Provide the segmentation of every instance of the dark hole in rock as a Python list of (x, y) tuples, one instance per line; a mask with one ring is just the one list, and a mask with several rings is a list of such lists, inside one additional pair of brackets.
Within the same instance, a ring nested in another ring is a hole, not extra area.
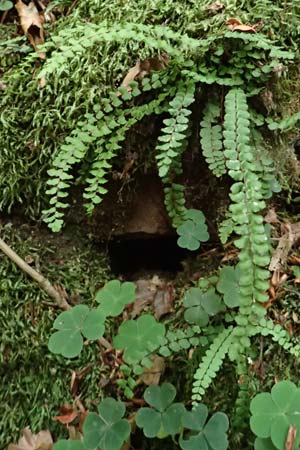
[(175, 275), (178, 271), (182, 270), (182, 262), (187, 256), (188, 252), (177, 245), (177, 236), (154, 236), (152, 237), (136, 237), (113, 239), (108, 243), (108, 254), (110, 259), (110, 263), (112, 271), (115, 275), (123, 275), (128, 279), (134, 279), (139, 274), (143, 272), (151, 272), (156, 273), (163, 272)]

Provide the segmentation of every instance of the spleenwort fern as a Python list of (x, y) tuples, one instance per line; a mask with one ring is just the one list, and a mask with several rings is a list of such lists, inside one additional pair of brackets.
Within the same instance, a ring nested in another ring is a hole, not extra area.
[(269, 286), (268, 281), (269, 273), (264, 267), (268, 265), (269, 261), (270, 248), (264, 226), (261, 212), (265, 206), (263, 199), (262, 185), (257, 170), (257, 166), (250, 143), (250, 118), (245, 93), (239, 89), (234, 89), (228, 93), (225, 100), (224, 141), (226, 164), (229, 174), (235, 182), (232, 186), (230, 197), (233, 202), (230, 207), (230, 211), (234, 225), (234, 231), (241, 237), (235, 241), (235, 245), (240, 251), (239, 255), (241, 274), (240, 284), (241, 304), (235, 334), (236, 338), (231, 346), (230, 353), (231, 360), (237, 358), (243, 347), (250, 347), (247, 325), (251, 326), (251, 322), (256, 316), (261, 317), (266, 312), (260, 304), (267, 301), (268, 297), (266, 291)]
[(222, 128), (219, 124), (220, 112), (220, 107), (216, 104), (212, 102), (209, 102), (205, 110), (203, 119), (200, 124), (201, 128), (200, 134), (202, 151), (209, 168), (215, 176), (219, 177), (226, 173), (225, 160), (223, 149), (222, 132)]
[[(86, 113), (85, 122), (79, 122), (78, 126), (66, 140), (65, 144), (61, 146), (57, 155), (53, 162), (52, 167), (48, 172), (50, 178), (47, 183), (50, 187), (46, 193), (51, 196), (50, 203), (51, 207), (44, 212), (45, 220), (53, 231), (59, 231), (63, 224), (63, 210), (69, 205), (62, 200), (68, 196), (67, 191), (74, 176), (70, 172), (74, 165), (83, 161), (89, 149), (94, 145), (94, 158), (86, 179), (87, 186), (83, 196), (87, 200), (86, 205), (87, 212), (91, 214), (95, 205), (100, 203), (107, 190), (103, 185), (107, 182), (106, 177), (112, 166), (112, 160), (116, 155), (126, 137), (126, 132), (136, 123), (144, 117), (153, 113), (159, 114), (165, 110), (164, 102), (170, 93), (162, 93), (155, 99), (147, 104), (126, 109), (120, 109), (124, 101), (139, 95), (141, 91), (137, 87), (137, 83), (133, 82), (133, 89), (130, 93), (126, 89), (121, 92), (121, 97), (116, 93), (112, 93), (110, 98), (102, 100), (101, 105), (94, 105), (94, 114)], [(164, 84), (160, 81), (159, 86)], [(157, 81), (155, 77), (153, 82)]]
[(192, 391), (192, 399), (196, 402), (200, 402), (206, 390), (210, 385), (213, 380), (216, 376), (218, 372), (222, 365), (224, 359), (229, 350), (232, 341), (233, 333), (233, 327), (228, 327), (230, 328), (225, 329), (216, 337), (211, 345), (207, 351), (194, 375), (194, 380)]

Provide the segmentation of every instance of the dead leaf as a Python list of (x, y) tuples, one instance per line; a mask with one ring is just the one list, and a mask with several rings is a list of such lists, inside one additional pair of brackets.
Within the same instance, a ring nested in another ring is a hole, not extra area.
[(153, 356), (149, 358), (153, 361), (153, 365), (149, 368), (145, 368), (144, 372), (140, 379), (143, 383), (149, 386), (150, 385), (158, 385), (160, 381), (160, 378), (165, 368), (165, 364), (164, 360), (165, 359), (160, 356), (154, 355)]
[(218, 12), (224, 9), (225, 9), (225, 5), (219, 1), (216, 1), (214, 2), (208, 6), (205, 10), (209, 12), (214, 13)]
[(293, 448), (296, 437), (297, 431), (295, 427), (291, 424), (289, 427), (285, 443), (285, 450), (292, 450)]
[(246, 32), (255, 33), (262, 27), (262, 23), (260, 22), (254, 25), (244, 24), (237, 19), (235, 18), (231, 18), (227, 20), (226, 23), (227, 26), (230, 31), (235, 31)]
[(299, 319), (296, 313), (294, 311), (292, 314), (292, 318), (293, 322), (298, 324), (299, 323)]
[(157, 320), (158, 320), (164, 315), (172, 311), (172, 307), (174, 300), (174, 289), (172, 283), (166, 283), (160, 287), (162, 288), (158, 290), (154, 298), (154, 315)]
[(11, 444), (8, 446), (8, 450), (53, 450), (53, 442), (51, 434), (48, 430), (41, 431), (37, 434), (33, 434), (28, 426), (23, 431), (23, 435), (20, 439), (18, 444)]
[(20, 0), (18, 0), (15, 6), (19, 15), (20, 19), (20, 23), (23, 30), (29, 41), (35, 50), (39, 52), (39, 57), (44, 59), (46, 56), (44, 52), (40, 52), (38, 48), (44, 41), (43, 18), (39, 13), (33, 1), (32, 1), (27, 5)]
[(280, 223), (279, 222), (275, 208), (270, 208), (267, 212), (267, 213), (264, 218), (265, 223), (274, 224)]
[(300, 222), (292, 224), (286, 222), (283, 229), (284, 233), (280, 239), (276, 249), (273, 254), (271, 260), (269, 267), (269, 271), (275, 271), (277, 270), (283, 272), (283, 268), (287, 261), (288, 256), (289, 252), (294, 244), (300, 239)]
[(46, 85), (46, 77), (44, 76), (43, 75), (40, 79), (39, 77), (38, 84), (40, 88), (44, 88)]
[[(169, 62), (170, 58), (166, 53), (163, 53), (157, 57), (149, 58), (145, 60), (141, 61), (139, 60), (134, 67), (130, 68), (120, 86), (126, 88), (129, 92), (133, 89), (129, 85), (131, 82), (137, 79), (140, 80), (151, 73), (153, 71), (158, 71), (166, 68)], [(122, 95), (119, 91), (117, 95)]]
[(77, 410), (73, 408), (71, 404), (65, 403), (67, 404), (63, 404), (60, 408), (60, 411), (61, 415), (56, 416), (51, 420), (58, 421), (63, 424), (68, 424), (74, 421), (78, 416), (79, 415)]
[(30, 265), (34, 263), (34, 258), (30, 255), (26, 255), (24, 259), (25, 262)]
[(135, 283), (137, 287), (136, 292), (136, 299), (130, 307), (132, 308), (131, 313), (131, 318), (134, 318), (140, 314), (147, 306), (151, 305), (154, 311), (155, 318), (159, 321), (160, 317), (172, 311), (172, 307), (174, 300), (174, 292), (173, 285), (161, 279), (157, 276), (155, 276), (151, 279), (141, 279), (136, 281)]

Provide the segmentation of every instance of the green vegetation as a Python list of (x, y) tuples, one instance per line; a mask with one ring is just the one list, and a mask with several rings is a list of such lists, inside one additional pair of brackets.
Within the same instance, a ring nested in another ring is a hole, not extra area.
[[(58, 15), (55, 23), (46, 25), (45, 60), (31, 50), (24, 39), (13, 35), (9, 21), (4, 25), (8, 37), (0, 31), (0, 48), (6, 48), (1, 56), (0, 103), (0, 208), (5, 214), (20, 208), (25, 217), (45, 222), (54, 234), (48, 245), (46, 232), (34, 239), (7, 226), (1, 228), (1, 235), (25, 257), (29, 255), (53, 283), (60, 285), (74, 296), (71, 310), (54, 313), (45, 296), (3, 257), (0, 261), (2, 337), (1, 368), (5, 389), (0, 398), (6, 409), (1, 422), (6, 444), (15, 440), (21, 428), (29, 424), (34, 432), (47, 427), (61, 406), (79, 397), (68, 389), (70, 375), (88, 369), (80, 390), (80, 402), (87, 408), (69, 437), (58, 425), (52, 426), (55, 450), (118, 450), (131, 439), (138, 439), (138, 448), (161, 448), (161, 439), (165, 439), (170, 448), (186, 450), (225, 450), (232, 447), (262, 450), (285, 450), (290, 433), (294, 439), (288, 450), (298, 449), (300, 435), (298, 389), (291, 381), (281, 381), (272, 388), (271, 394), (261, 393), (251, 399), (260, 387), (250, 368), (260, 351), (259, 344), (267, 336), (268, 348), (284, 349), (286, 358), (300, 359), (300, 340), (288, 332), (280, 315), (269, 308), (272, 302), (269, 265), (272, 253), (272, 228), (264, 220), (267, 203), (282, 187), (292, 189), (300, 169), (291, 170), (294, 153), (287, 157), (279, 155), (287, 141), (299, 131), (300, 103), (291, 99), (299, 84), (300, 7), (291, 1), (204, 2), (151, 0), (75, 2), (56, 0), (47, 7)], [(84, 237), (59, 233), (69, 221), (68, 214), (79, 215), (82, 201), (88, 217), (101, 210), (101, 203), (110, 192), (115, 169), (124, 166), (124, 152), (136, 146), (139, 173), (156, 170), (163, 186), (165, 207), (178, 236), (177, 245), (193, 252), (210, 239), (205, 215), (188, 195), (186, 166), (193, 163), (195, 149), (220, 184), (230, 183), (228, 206), (221, 218), (215, 214), (220, 241), (225, 247), (231, 238), (237, 254), (233, 263), (222, 265), (193, 284), (188, 279), (176, 299), (174, 312), (161, 322), (148, 311), (130, 319), (130, 308), (136, 300), (136, 286), (132, 282), (108, 279), (107, 263)], [(153, 369), (156, 358), (162, 358), (168, 368), (161, 384), (143, 388), (143, 376)], [(237, 393), (234, 399), (212, 402), (229, 383)], [(0, 11), (11, 12), (12, 2), (0, 0)], [(174, 404), (178, 380), (184, 383)], [(277, 142), (282, 144), (277, 153), (271, 146)], [(147, 133), (138, 135), (138, 130), (146, 125)], [(102, 350), (103, 340), (113, 347)]]

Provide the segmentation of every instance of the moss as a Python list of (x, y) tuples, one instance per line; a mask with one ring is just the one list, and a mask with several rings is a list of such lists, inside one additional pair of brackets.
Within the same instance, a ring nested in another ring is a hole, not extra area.
[[(9, 442), (16, 441), (23, 427), (30, 426), (34, 432), (49, 428), (56, 435), (62, 435), (63, 428), (50, 419), (59, 413), (59, 406), (66, 402), (72, 402), (70, 387), (71, 374), (73, 370), (78, 371), (90, 364), (93, 368), (80, 384), (78, 392), (84, 404), (89, 407), (91, 401), (97, 401), (103, 394), (99, 383), (102, 364), (97, 347), (91, 345), (76, 359), (67, 361), (50, 353), (47, 345), (53, 321), (58, 313), (57, 307), (49, 306), (51, 302), (45, 293), (30, 279), (26, 276), (3, 255), (0, 255), (0, 322), (1, 330), (0, 375), (1, 379), (0, 402), (2, 406), (2, 412), (0, 424), (1, 449), (5, 449)], [(102, 252), (96, 251), (86, 239), (77, 237), (75, 243), (65, 235), (55, 239), (48, 234), (39, 232), (36, 228), (6, 225), (1, 231), (3, 237), (23, 258), (27, 257), (33, 260), (33, 265), (40, 268), (41, 272), (52, 282), (62, 286), (75, 302), (93, 303), (93, 294), (108, 278), (109, 271), (106, 259)]]

